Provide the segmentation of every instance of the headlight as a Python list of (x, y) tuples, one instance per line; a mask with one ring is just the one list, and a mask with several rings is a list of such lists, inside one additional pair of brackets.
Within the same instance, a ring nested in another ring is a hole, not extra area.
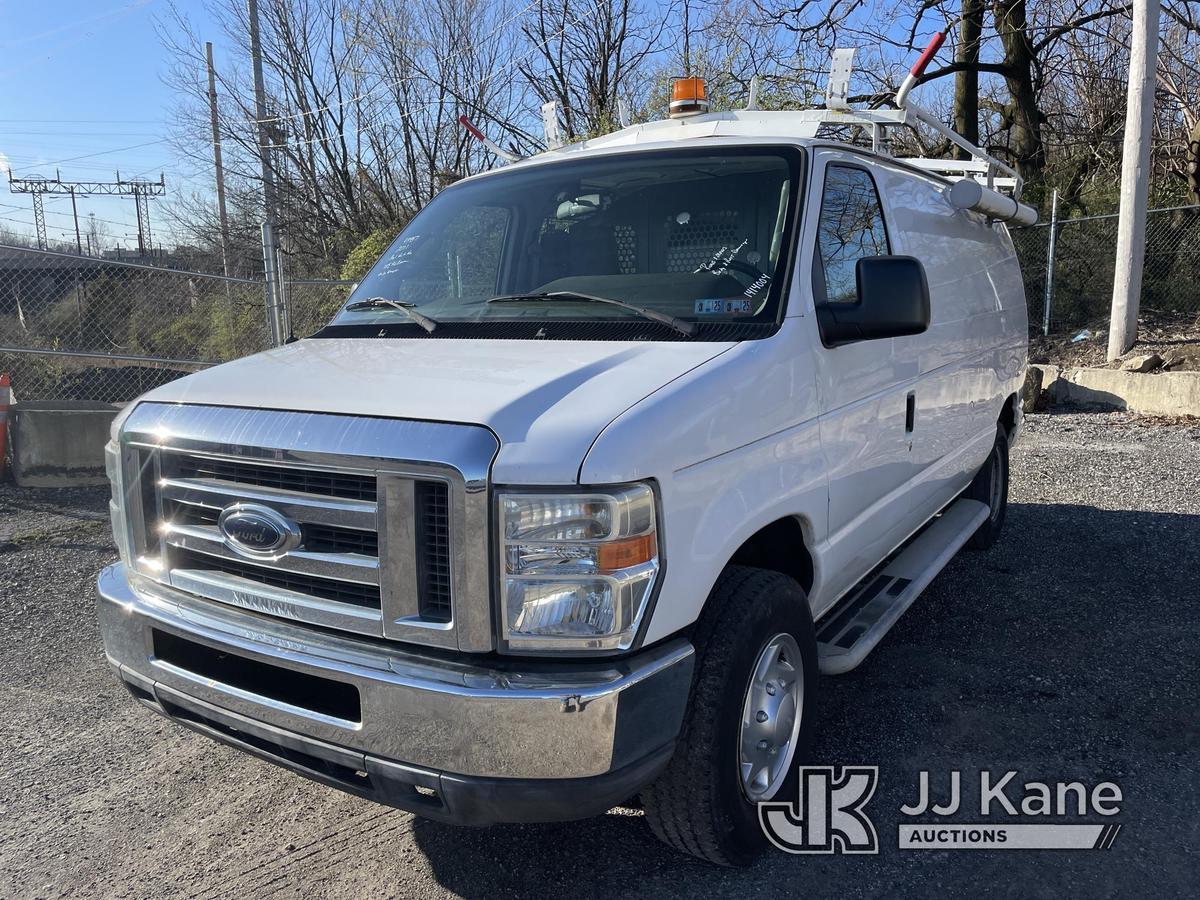
[(500, 537), (501, 634), (508, 648), (522, 650), (621, 650), (631, 646), (660, 569), (654, 492), (648, 485), (582, 492), (497, 492)]

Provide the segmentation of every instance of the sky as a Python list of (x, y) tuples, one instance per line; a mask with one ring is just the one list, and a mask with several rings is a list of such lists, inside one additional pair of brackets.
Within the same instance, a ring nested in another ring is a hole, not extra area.
[[(169, 120), (176, 98), (163, 79), (171, 62), (156, 30), (156, 20), (167, 20), (168, 0), (0, 0), (0, 227), (34, 235), (31, 196), (10, 193), (7, 175), (55, 177), (56, 169), (63, 180), (116, 180), (116, 176), (156, 178), (164, 172), (168, 194), (212, 191), (212, 172), (178, 158), (169, 141)], [(82, 231), (91, 213), (108, 229), (108, 245), (136, 249), (136, 211), (132, 197), (82, 197), (77, 200)], [(75, 241), (70, 196), (46, 196), (45, 203), (48, 236), (51, 241)], [(222, 35), (199, 0), (177, 0), (203, 39), (213, 40), (217, 69), (223, 69)], [(154, 242), (172, 244), (161, 199), (149, 201)]]
[[(155, 178), (164, 171), (168, 191), (206, 187), (193, 179), (180, 184), (180, 171), (194, 171), (194, 165), (180, 166), (168, 142), (168, 118), (175, 98), (163, 81), (169, 61), (155, 30), (155, 17), (167, 13), (166, 0), (0, 0), (0, 226), (33, 235), (32, 197), (9, 192), (7, 170), (19, 177), (41, 175), (53, 178), (57, 168), (63, 180), (115, 180), (118, 168), (123, 178), (133, 176)], [(136, 214), (133, 198), (91, 197), (77, 199), (82, 229), (90, 212), (103, 221), (113, 243), (136, 249)], [(47, 197), (44, 201), (49, 239), (74, 240), (70, 196)], [(179, 0), (202, 30), (207, 18), (198, 0)], [(152, 232), (156, 225), (156, 200), (149, 201)], [(218, 67), (220, 35), (212, 28)], [(167, 234), (154, 234), (154, 243)]]

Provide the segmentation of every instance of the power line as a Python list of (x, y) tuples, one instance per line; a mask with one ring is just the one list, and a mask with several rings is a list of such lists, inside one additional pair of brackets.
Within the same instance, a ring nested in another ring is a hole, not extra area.
[[(99, 222), (124, 228), (135, 228), (135, 223), (112, 220), (96, 216), (92, 213), (89, 213), (89, 217), (94, 219)], [(70, 218), (74, 218), (72, 214), (62, 211), (51, 209), (47, 209), (44, 214)], [(0, 203), (0, 207), (11, 210), (24, 212), (25, 208), (14, 204)], [(32, 227), (32, 223), (23, 223), (28, 224)]]
[(164, 125), (168, 123), (159, 120), (130, 120), (108, 119), (36, 119), (0, 118), (0, 123), (33, 124), (146, 124)]
[(58, 165), (62, 163), (91, 158), (140, 148), (142, 147), (155, 145), (167, 142), (167, 137), (127, 146), (71, 157), (48, 161), (44, 165), (49, 166)]
[[(6, 154), (5, 157), (8, 161), (10, 167), (22, 169), (35, 169), (49, 164), (44, 156), (34, 156), (23, 154)], [(111, 173), (115, 170), (111, 164), (101, 163), (76, 162), (70, 167), (73, 169), (107, 173)], [(174, 164), (168, 160), (162, 160), (149, 165), (146, 171), (153, 171), (164, 170)]]
[(16, 130), (9, 128), (5, 128), (4, 133), (6, 140), (13, 136), (66, 137), (150, 137), (160, 133), (148, 131), (96, 131), (92, 130), (76, 131), (60, 130), (56, 129), (46, 130), (33, 129), (29, 130)]
[[(63, 163), (94, 158), (100, 156), (161, 144), (167, 142), (168, 138), (162, 138), (151, 141), (115, 148), (53, 160), (44, 160), (35, 164), (46, 167), (59, 165)], [(21, 158), (32, 158), (22, 155), (17, 155)], [(11, 161), (12, 157), (5, 154)]]

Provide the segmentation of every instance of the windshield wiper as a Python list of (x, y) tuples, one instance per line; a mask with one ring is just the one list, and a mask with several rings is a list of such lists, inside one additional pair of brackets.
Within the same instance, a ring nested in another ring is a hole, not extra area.
[(695, 324), (659, 311), (636, 305), (618, 299), (572, 291), (551, 291), (497, 296), (489, 299), (487, 303), (559, 300), (603, 303), (631, 311), (647, 319), (661, 323), (687, 336), (693, 336), (697, 330)]
[(402, 312), (414, 322), (430, 333), (434, 331), (438, 324), (435, 320), (417, 311), (414, 303), (381, 297), (372, 297), (350, 303), (344, 308), (348, 311), (356, 311), (382, 307), (394, 308)]

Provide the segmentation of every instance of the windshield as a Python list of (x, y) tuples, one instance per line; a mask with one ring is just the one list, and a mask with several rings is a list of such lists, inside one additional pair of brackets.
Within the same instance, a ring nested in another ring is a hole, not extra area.
[(322, 336), (353, 336), (639, 337), (645, 339), (732, 338), (740, 326), (753, 326), (742, 336), (753, 337), (776, 324), (798, 194), (800, 155), (795, 149), (768, 147), (641, 152), (517, 168), (448, 188), (431, 201), (398, 237), (354, 291)]

